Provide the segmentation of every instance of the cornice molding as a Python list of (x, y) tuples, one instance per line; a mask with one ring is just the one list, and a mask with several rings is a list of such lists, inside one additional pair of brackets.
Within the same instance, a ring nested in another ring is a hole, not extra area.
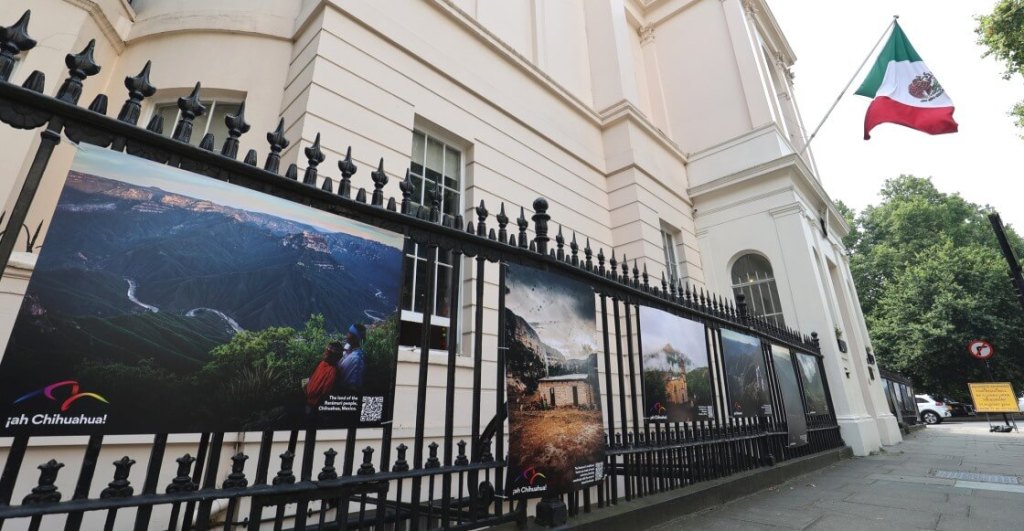
[(639, 36), (641, 45), (646, 45), (655, 42), (655, 25), (651, 23), (640, 25), (637, 32)]
[[(90, 0), (65, 0), (63, 1), (86, 12), (97, 25), (104, 37), (111, 45), (119, 56), (123, 52), (126, 46), (126, 42), (121, 37), (97, 2)], [(130, 21), (135, 22), (135, 14), (133, 9), (123, 0), (121, 0), (122, 7)]]
[(642, 129), (654, 140), (660, 144), (667, 151), (684, 164), (688, 164), (688, 156), (662, 131), (656, 127), (637, 107), (627, 100), (620, 101), (598, 112), (601, 123), (602, 130), (605, 130), (624, 120), (629, 120)]
[(744, 11), (754, 24), (764, 40), (768, 43), (773, 53), (777, 55), (777, 59), (781, 60), (788, 69), (796, 60), (795, 54), (765, 0), (742, 0)]
[(793, 215), (800, 215), (805, 213), (804, 205), (798, 201), (793, 202), (779, 207), (776, 207), (768, 210), (769, 215), (774, 218), (778, 218)]

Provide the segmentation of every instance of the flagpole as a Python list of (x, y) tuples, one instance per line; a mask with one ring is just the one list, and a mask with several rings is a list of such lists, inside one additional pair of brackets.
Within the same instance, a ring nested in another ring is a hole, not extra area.
[(805, 143), (802, 149), (798, 152), (798, 156), (802, 155), (807, 149), (823, 125), (857, 77), (866, 64), (874, 55), (877, 48), (882, 42), (891, 29), (898, 21), (899, 15), (894, 15), (892, 20), (887, 26), (878, 40), (845, 86), (839, 94), (820, 122)]

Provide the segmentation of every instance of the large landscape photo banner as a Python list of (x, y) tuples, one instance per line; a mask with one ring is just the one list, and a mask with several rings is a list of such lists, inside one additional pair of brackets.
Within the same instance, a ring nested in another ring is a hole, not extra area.
[(728, 406), (732, 415), (738, 417), (753, 417), (773, 414), (768, 377), (760, 339), (723, 328), (721, 332), (722, 355), (727, 386)]
[(811, 415), (818, 414), (826, 414), (830, 413), (822, 375), (819, 366), (819, 361), (817, 357), (809, 354), (796, 353), (796, 358), (804, 388), (807, 408), (807, 414)]
[(705, 326), (698, 322), (645, 306), (640, 306), (640, 332), (643, 360), (644, 399), (646, 415), (649, 421), (688, 422), (714, 418), (713, 398)]
[(508, 492), (515, 497), (555, 496), (602, 480), (605, 443), (598, 378), (595, 294), (591, 287), (560, 275), (510, 263), (507, 267), (504, 324), (506, 339), (506, 378), (509, 417)]
[(380, 426), (391, 413), (397, 350), (398, 305), (402, 279), (402, 236), (267, 195), (110, 150), (81, 146), (68, 175), (0, 366), (0, 435), (50, 435), (160, 433)]
[(782, 396), (784, 412), (787, 420), (788, 436), (788, 445), (793, 446), (800, 446), (808, 443), (807, 427), (804, 407), (794, 361), (789, 349), (772, 343), (771, 348), (773, 362), (778, 379)]

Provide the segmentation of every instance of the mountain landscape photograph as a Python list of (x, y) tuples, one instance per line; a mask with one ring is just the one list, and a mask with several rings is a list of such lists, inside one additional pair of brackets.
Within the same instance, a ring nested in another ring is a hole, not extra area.
[[(5, 405), (23, 393), (61, 379), (73, 380), (108, 398), (106, 433), (199, 431), (214, 425), (222, 430), (291, 427), (303, 419), (303, 379), (309, 376), (330, 340), (343, 340), (351, 325), (365, 325), (364, 352), (367, 395), (386, 396), (392, 388), (397, 344), (397, 316), (402, 277), (402, 236), (271, 196), (112, 151), (82, 147), (68, 175), (2, 362), (0, 400)], [(345, 424), (339, 417), (327, 423)]]
[(788, 442), (789, 446), (801, 446), (808, 443), (806, 416), (796, 370), (790, 350), (779, 345), (771, 344), (772, 358), (782, 397), (785, 416), (787, 422)]
[(705, 328), (703, 324), (646, 306), (640, 306), (640, 334), (643, 358), (644, 403), (647, 418), (652, 421), (689, 422), (714, 418), (712, 387), (708, 363), (708, 354)]
[(504, 315), (504, 331), (506, 338), (506, 384), (508, 397), (509, 435), (509, 489), (513, 496), (537, 496), (563, 493), (602, 478), (597, 465), (603, 462), (605, 434), (602, 421), (598, 375), (595, 293), (589, 286), (559, 275), (510, 263), (506, 277), (506, 293)]
[(772, 405), (765, 361), (760, 339), (726, 329), (721, 329), (722, 354), (729, 407), (733, 416), (753, 417), (772, 414)]
[(807, 408), (807, 414), (825, 414), (829, 413), (829, 408), (821, 373), (819, 369), (819, 363), (818, 358), (812, 355), (800, 353), (796, 353), (797, 364), (799, 367), (804, 389)]

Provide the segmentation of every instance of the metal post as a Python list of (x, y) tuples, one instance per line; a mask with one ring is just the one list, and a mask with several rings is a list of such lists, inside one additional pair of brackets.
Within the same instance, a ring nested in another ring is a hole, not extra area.
[(988, 216), (990, 222), (992, 226), (1004, 257), (1008, 263), (1011, 282), (1017, 294), (1018, 301), (1024, 306), (1024, 277), (1022, 274), (1021, 267), (1014, 251), (1011, 247), (1006, 236), (1003, 225), (999, 214), (994, 212)]
[[(990, 364), (990, 360), (986, 359), (984, 361), (986, 373), (988, 378), (990, 382), (995, 382), (992, 370)], [(1003, 420), (1006, 426), (1011, 426), (1011, 423), (1006, 413), (1002, 413)]]

